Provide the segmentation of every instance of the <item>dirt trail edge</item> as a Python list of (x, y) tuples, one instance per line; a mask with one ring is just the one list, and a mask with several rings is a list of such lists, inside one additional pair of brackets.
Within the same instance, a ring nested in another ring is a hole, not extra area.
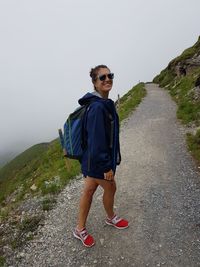
[(88, 221), (88, 230), (95, 238), (96, 244), (92, 249), (84, 248), (79, 240), (73, 239), (72, 230), (75, 225), (80, 194), (84, 179), (77, 179), (67, 186), (59, 196), (57, 206), (47, 214), (44, 226), (39, 229), (37, 235), (22, 251), (18, 251), (9, 260), (11, 266), (33, 266), (44, 267), (56, 266), (60, 267), (73, 266), (168, 266), (200, 266), (200, 178), (192, 158), (187, 151), (184, 134), (185, 130), (176, 120), (176, 106), (167, 93), (154, 84), (146, 84), (147, 95), (134, 113), (123, 125), (121, 132), (122, 163), (118, 169), (116, 178), (118, 189), (115, 202), (117, 213), (130, 221), (130, 227), (125, 230), (118, 230), (106, 225), (104, 221), (105, 215), (102, 202), (102, 191), (99, 187), (95, 195)]

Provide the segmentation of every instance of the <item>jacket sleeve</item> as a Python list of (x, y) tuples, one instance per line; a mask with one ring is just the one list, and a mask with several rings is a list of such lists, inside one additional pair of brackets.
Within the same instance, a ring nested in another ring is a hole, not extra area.
[(88, 110), (87, 123), (87, 143), (88, 153), (90, 164), (91, 167), (97, 171), (97, 170), (104, 173), (108, 171), (113, 168), (112, 167), (111, 150), (109, 146), (109, 144), (110, 138), (108, 133), (108, 129), (106, 129), (106, 111), (102, 104), (98, 103), (95, 103), (95, 105), (91, 105), (89, 111)]

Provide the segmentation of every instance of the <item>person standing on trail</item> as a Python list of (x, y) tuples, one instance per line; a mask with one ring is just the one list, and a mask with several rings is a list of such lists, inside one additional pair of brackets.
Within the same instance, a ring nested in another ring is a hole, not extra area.
[(103, 202), (105, 210), (107, 214), (106, 223), (119, 229), (124, 229), (128, 227), (128, 221), (121, 218), (116, 215), (113, 209), (114, 205), (114, 197), (116, 190), (115, 176), (116, 166), (120, 164), (121, 158), (119, 140), (119, 119), (115, 107), (114, 102), (108, 98), (110, 90), (112, 89), (114, 75), (106, 65), (99, 65), (90, 70), (90, 76), (95, 89), (93, 93), (88, 93), (79, 100), (80, 105), (90, 104), (83, 120), (83, 127), (86, 144), (81, 162), (81, 167), (84, 178), (84, 189), (80, 201), (77, 227), (73, 231), (73, 236), (81, 240), (84, 246), (89, 247), (93, 246), (95, 243), (93, 236), (89, 235), (86, 229), (86, 221), (91, 206), (93, 195), (99, 185), (104, 189), (103, 198)]

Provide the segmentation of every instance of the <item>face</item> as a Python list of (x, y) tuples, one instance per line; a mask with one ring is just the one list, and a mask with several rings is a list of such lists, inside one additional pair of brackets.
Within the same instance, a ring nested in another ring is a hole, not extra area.
[[(94, 87), (95, 85), (96, 89), (99, 93), (105, 95), (103, 94), (108, 94), (111, 89), (112, 89), (113, 81), (114, 80), (110, 79), (109, 78), (107, 75), (110, 74), (110, 70), (106, 68), (100, 68), (98, 72), (97, 78), (95, 82), (94, 83)], [(102, 76), (102, 75), (106, 75), (106, 78), (106, 79), (102, 81), (98, 78)]]

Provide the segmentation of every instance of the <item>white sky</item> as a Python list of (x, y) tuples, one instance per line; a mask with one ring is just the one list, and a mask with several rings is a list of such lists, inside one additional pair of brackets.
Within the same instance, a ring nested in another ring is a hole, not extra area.
[(126, 0), (122, 1), (114, 0), (0, 0), (0, 155), (9, 149), (18, 150), (23, 150), (33, 144), (49, 141), (57, 137), (57, 129), (62, 127), (67, 115), (77, 107), (77, 100), (87, 92), (93, 89), (89, 75), (90, 68), (100, 64), (107, 64), (115, 74), (114, 86), (110, 97), (116, 100), (118, 93), (122, 95), (132, 88), (139, 81), (151, 81), (162, 69), (166, 67), (169, 61), (180, 54), (183, 50), (191, 46), (196, 42), (199, 35), (200, 15), (200, 0)]

